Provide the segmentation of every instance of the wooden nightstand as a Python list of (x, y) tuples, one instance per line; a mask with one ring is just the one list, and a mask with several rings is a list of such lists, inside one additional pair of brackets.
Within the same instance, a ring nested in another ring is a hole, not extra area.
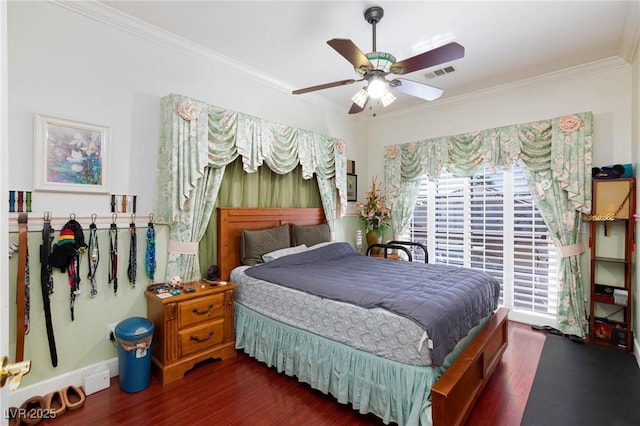
[(190, 293), (183, 292), (175, 296), (163, 297), (151, 291), (146, 291), (147, 303), (147, 316), (154, 324), (154, 335), (152, 343), (152, 372), (165, 384), (179, 379), (198, 362), (211, 358), (225, 359), (236, 355), (234, 335), (234, 291), (237, 286), (232, 283), (222, 286), (211, 286), (204, 281), (185, 285), (196, 290)]

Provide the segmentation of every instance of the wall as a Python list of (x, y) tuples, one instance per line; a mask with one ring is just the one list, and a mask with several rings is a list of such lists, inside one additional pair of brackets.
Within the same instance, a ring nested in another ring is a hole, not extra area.
[[(362, 152), (364, 126), (338, 110), (315, 104), (304, 98), (291, 96), (289, 91), (262, 82), (241, 73), (231, 73), (205, 54), (200, 57), (167, 43), (162, 45), (74, 11), (75, 5), (63, 5), (46, 2), (8, 2), (9, 155), (9, 189), (32, 190), (33, 126), (34, 112), (109, 126), (112, 132), (111, 147), (113, 166), (110, 184), (111, 193), (138, 194), (138, 259), (143, 259), (145, 226), (153, 205), (159, 126), (160, 99), (170, 93), (179, 93), (211, 104), (343, 139), (350, 153)], [(104, 337), (107, 324), (129, 317), (146, 314), (144, 262), (138, 261), (138, 284), (132, 289), (126, 278), (127, 257), (129, 241), (125, 233), (120, 233), (120, 289), (115, 296), (107, 283), (108, 261), (108, 237), (105, 230), (111, 219), (108, 194), (82, 195), (71, 193), (34, 192), (29, 239), (32, 284), (31, 331), (26, 339), (25, 358), (33, 360), (32, 372), (24, 378), (23, 387), (117, 356), (115, 349)], [(53, 321), (60, 361), (57, 368), (51, 367), (45, 332), (39, 278), (40, 219), (45, 210), (53, 212), (56, 230), (75, 212), (83, 225), (88, 226), (88, 217), (94, 213), (99, 216), (101, 255), (98, 273), (100, 290), (96, 299), (89, 299), (86, 258), (82, 264), (82, 293), (76, 301), (76, 320), (71, 322), (69, 312), (69, 289), (65, 274), (55, 271), (55, 292), (52, 296)], [(167, 227), (158, 226), (158, 271), (155, 281), (163, 281)], [(337, 224), (336, 239), (352, 238), (357, 222), (351, 216)], [(9, 283), (15, 283), (17, 260), (16, 256), (10, 260)], [(10, 330), (15, 330), (15, 304), (12, 305)], [(351, 157), (364, 169), (366, 157)], [(129, 214), (118, 218), (126, 228)], [(17, 241), (17, 234), (11, 233), (8, 240)], [(14, 226), (15, 215), (8, 219)], [(15, 301), (15, 289), (9, 298)]]

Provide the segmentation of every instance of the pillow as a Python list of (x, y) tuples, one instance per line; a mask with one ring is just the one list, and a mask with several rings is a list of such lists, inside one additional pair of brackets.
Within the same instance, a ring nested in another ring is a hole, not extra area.
[(295, 247), (290, 247), (277, 250), (267, 253), (262, 256), (262, 259), (265, 263), (287, 255), (299, 253), (308, 250), (306, 245), (303, 244)]
[(289, 247), (290, 238), (289, 233), (289, 225), (285, 224), (277, 227), (261, 230), (251, 231), (253, 230), (243, 230), (241, 242), (241, 260), (244, 265), (252, 266), (262, 262), (262, 255), (280, 249)]
[(319, 243), (331, 241), (330, 230), (328, 224), (300, 226), (293, 224), (293, 245), (299, 245), (304, 244), (309, 247)]
[(339, 242), (333, 241), (326, 241), (328, 242), (324, 242), (316, 244), (308, 248), (307, 250), (311, 250), (323, 247), (329, 245), (333, 244), (337, 244)]

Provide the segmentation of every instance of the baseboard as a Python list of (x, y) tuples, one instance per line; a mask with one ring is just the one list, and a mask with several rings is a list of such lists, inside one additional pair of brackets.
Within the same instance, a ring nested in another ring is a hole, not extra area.
[(26, 400), (34, 396), (43, 396), (51, 392), (62, 389), (70, 385), (81, 386), (83, 385), (82, 373), (87, 370), (91, 370), (102, 365), (106, 364), (109, 369), (110, 377), (114, 377), (118, 375), (118, 358), (116, 357), (111, 359), (85, 367), (81, 369), (65, 373), (37, 383), (25, 387), (21, 387), (14, 391), (8, 393), (8, 397), (6, 403), (6, 407), (18, 407)]

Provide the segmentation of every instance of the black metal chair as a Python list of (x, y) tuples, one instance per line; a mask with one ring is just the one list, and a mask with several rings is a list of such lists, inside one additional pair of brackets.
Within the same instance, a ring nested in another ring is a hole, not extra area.
[(425, 263), (428, 263), (428, 251), (425, 245), (417, 242), (397, 240), (392, 240), (386, 243), (376, 243), (369, 246), (366, 251), (366, 255), (369, 256), (372, 254), (373, 249), (377, 248), (383, 250), (383, 257), (388, 259), (388, 250), (401, 250), (407, 255), (408, 261), (413, 261), (413, 256), (410, 250), (406, 246), (410, 246), (417, 247), (421, 248), (424, 252), (424, 257)]
[(383, 250), (383, 257), (388, 259), (388, 250), (400, 250), (404, 251), (407, 255), (409, 261), (412, 261), (412, 256), (410, 251), (406, 247), (399, 245), (387, 243), (376, 243), (368, 246), (366, 253), (367, 256), (371, 256), (373, 249), (378, 248)]
[(406, 246), (411, 246), (418, 247), (422, 249), (424, 253), (424, 257), (425, 263), (428, 263), (428, 251), (426, 247), (426, 246), (421, 243), (409, 241), (393, 240), (388, 242), (388, 244)]

